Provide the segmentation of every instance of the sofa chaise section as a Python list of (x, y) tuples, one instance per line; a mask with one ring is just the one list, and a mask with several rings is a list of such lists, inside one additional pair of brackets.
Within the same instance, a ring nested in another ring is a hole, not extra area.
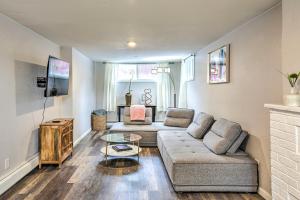
[(184, 131), (159, 131), (157, 136), (158, 140), (158, 147), (167, 171), (173, 185), (175, 191), (214, 191), (221, 192), (219, 191), (238, 192), (256, 192), (258, 187), (257, 180), (257, 163), (252, 159), (246, 155), (240, 155), (238, 152), (237, 155), (218, 155), (210, 151), (204, 144), (202, 140), (196, 139)]

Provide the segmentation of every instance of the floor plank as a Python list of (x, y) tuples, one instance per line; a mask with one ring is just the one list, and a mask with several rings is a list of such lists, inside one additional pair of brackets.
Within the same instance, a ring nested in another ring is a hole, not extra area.
[[(26, 200), (32, 199), (41, 200), (50, 200), (54, 199), (63, 200), (92, 200), (96, 199), (103, 200), (156, 200), (160, 199), (167, 200), (223, 200), (260, 200), (264, 199), (257, 194), (240, 193), (176, 193), (172, 186), (164, 166), (157, 148), (143, 148), (140, 158), (140, 165), (130, 167), (110, 169), (105, 167), (100, 163), (104, 160), (104, 156), (99, 151), (104, 145), (100, 138), (101, 134), (92, 133), (81, 141), (74, 150), (73, 156), (65, 161), (61, 169), (59, 169), (55, 166), (43, 166), (42, 170), (35, 169), (4, 194), (0, 196), (0, 200), (15, 200), (19, 199)], [(129, 164), (120, 160), (116, 165), (125, 164)]]

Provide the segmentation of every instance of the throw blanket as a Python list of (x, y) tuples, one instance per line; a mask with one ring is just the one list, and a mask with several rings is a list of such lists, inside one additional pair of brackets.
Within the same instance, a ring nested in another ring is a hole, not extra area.
[(130, 120), (133, 121), (145, 121), (145, 115), (146, 109), (144, 105), (132, 105), (130, 108)]

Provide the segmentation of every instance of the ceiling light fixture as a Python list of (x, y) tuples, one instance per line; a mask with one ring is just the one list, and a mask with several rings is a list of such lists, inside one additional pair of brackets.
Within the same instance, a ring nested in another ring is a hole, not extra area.
[(128, 47), (131, 48), (135, 48), (136, 46), (136, 42), (132, 41), (129, 41), (127, 44)]

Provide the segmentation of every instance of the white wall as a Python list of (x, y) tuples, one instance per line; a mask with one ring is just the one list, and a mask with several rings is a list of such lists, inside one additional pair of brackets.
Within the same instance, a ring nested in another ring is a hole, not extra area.
[(90, 130), (91, 126), (91, 113), (96, 107), (96, 91), (95, 70), (93, 61), (87, 57), (77, 50), (73, 48), (72, 51), (72, 68), (73, 82), (72, 80), (73, 88), (72, 86), (73, 94), (73, 114), (75, 122), (74, 125), (74, 139), (75, 141), (79, 138), (85, 133)]
[[(46, 105), (45, 116), (45, 121), (61, 117), (72, 117), (75, 119), (74, 132), (74, 142), (82, 138), (90, 129), (90, 117), (91, 111), (95, 109), (96, 103), (95, 75), (94, 66), (92, 60), (73, 48), (64, 47), (60, 48), (58, 45), (46, 39), (25, 27), (5, 16), (0, 14), (0, 85), (1, 94), (0, 103), (0, 139), (0, 194), (30, 171), (37, 165), (38, 145), (38, 129), (42, 119), (42, 114), (44, 99), (43, 94), (44, 88), (36, 88), (36, 76), (46, 76), (46, 67), (49, 54), (50, 55), (63, 58), (71, 64), (71, 74), (69, 95), (61, 97), (48, 98)], [(5, 169), (5, 159), (9, 159), (10, 163), (9, 169)]]
[[(38, 128), (42, 118), (42, 110), (44, 98), (43, 95), (43, 89), (36, 88), (36, 75), (40, 75), (45, 76), (45, 71), (49, 55), (60, 57), (60, 47), (57, 45), (1, 14), (0, 15), (0, 90), (1, 92), (0, 105), (0, 173), (1, 179), (7, 175), (17, 167), (37, 154), (38, 150)], [(45, 120), (60, 117), (60, 106), (61, 98), (49, 98), (45, 115)], [(10, 167), (4, 170), (4, 160), (10, 158)]]
[[(196, 56), (196, 63), (195, 80), (188, 84), (188, 104), (190, 108), (194, 108), (197, 112), (203, 111), (214, 115), (216, 119), (221, 118), (225, 118), (240, 123), (243, 129), (247, 130), (251, 134), (247, 147), (247, 151), (252, 156), (259, 161), (259, 183), (261, 188), (270, 194), (270, 156), (269, 119), (268, 110), (263, 108), (265, 103), (281, 103), (282, 99), (282, 77), (275, 69), (281, 69), (281, 4), (277, 7), (229, 33), (198, 52)], [(231, 49), (230, 56), (231, 68), (230, 72), (231, 80), (229, 84), (221, 84), (209, 85), (207, 82), (207, 61), (208, 53), (226, 44), (231, 44)]]
[(72, 61), (73, 56), (71, 47), (61, 47), (60, 50), (60, 58), (69, 63), (70, 65), (70, 69), (69, 74), (70, 72), (69, 81), (69, 88), (68, 95), (60, 97), (62, 98), (61, 111), (61, 115), (65, 117), (73, 118), (74, 115), (73, 110), (73, 95), (74, 93), (72, 89), (73, 87), (73, 74), (72, 65), (73, 65)]
[[(133, 82), (132, 85), (132, 104), (141, 104), (141, 98), (144, 93), (145, 88), (149, 88), (151, 89), (152, 101), (152, 105), (156, 105), (157, 96), (156, 95), (157, 85), (156, 87), (156, 82)], [(104, 83), (105, 66), (104, 64), (99, 62), (95, 62), (96, 80), (97, 101), (96, 99), (97, 105), (97, 109), (102, 108), (103, 108)], [(116, 90), (117, 96), (117, 105), (124, 105), (125, 103), (125, 95), (127, 92), (129, 84), (129, 82), (119, 82), (118, 81)], [(170, 65), (171, 71), (173, 75), (175, 80), (175, 84), (177, 95), (177, 106), (178, 104), (178, 99), (180, 79), (180, 73), (181, 65), (180, 61)], [(117, 117), (116, 112), (112, 113), (108, 113), (108, 121), (116, 121)], [(157, 116), (157, 120), (160, 121), (164, 119), (164, 115), (162, 114), (158, 114)], [(171, 105), (173, 105), (173, 97), (172, 100)]]
[(95, 69), (93, 61), (89, 58), (74, 48), (62, 46), (61, 49), (61, 58), (70, 63), (71, 67), (70, 87), (69, 96), (62, 96), (62, 115), (66, 117), (74, 117), (74, 139), (75, 143), (79, 139), (85, 136), (86, 133), (88, 133), (91, 127), (91, 113), (96, 107), (96, 90)]
[[(283, 18), (282, 41), (282, 71), (285, 73), (291, 73), (300, 72), (300, 63), (299, 65), (300, 51), (299, 49), (300, 45), (300, 8), (300, 0), (283, 0)], [(289, 93), (290, 86), (286, 78), (283, 78), (283, 85), (285, 93)], [(298, 81), (298, 87), (300, 90), (300, 81)]]

